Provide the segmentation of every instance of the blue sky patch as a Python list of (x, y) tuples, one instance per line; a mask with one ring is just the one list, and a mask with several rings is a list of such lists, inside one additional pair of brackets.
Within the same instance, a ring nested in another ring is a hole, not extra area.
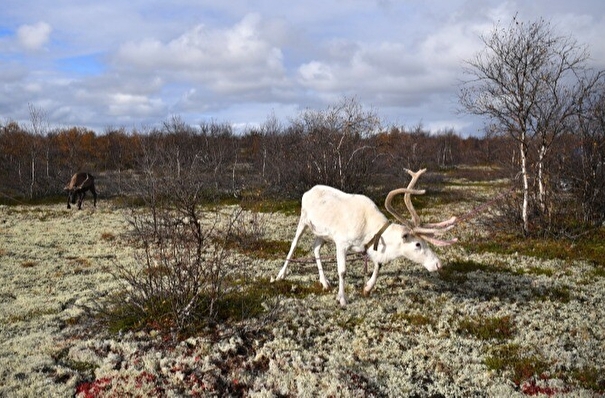
[(104, 64), (100, 61), (100, 57), (97, 53), (92, 55), (87, 55), (65, 58), (60, 59), (56, 61), (57, 68), (63, 72), (87, 76), (98, 75), (104, 72), (106, 68)]

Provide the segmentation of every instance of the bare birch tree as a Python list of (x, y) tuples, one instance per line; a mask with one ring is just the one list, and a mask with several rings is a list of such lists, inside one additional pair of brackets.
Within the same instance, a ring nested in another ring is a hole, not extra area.
[[(534, 198), (540, 212), (545, 212), (547, 191), (545, 163), (552, 143), (567, 129), (568, 122), (578, 109), (577, 104), (588, 88), (593, 87), (597, 79), (585, 67), (588, 56), (588, 50), (570, 37), (557, 36), (553, 31), (550, 24), (541, 19), (534, 22), (523, 22), (514, 17), (508, 27), (497, 27), (490, 33), (480, 38), (486, 47), (473, 58), (467, 61), (465, 72), (470, 78), (463, 83), (460, 93), (461, 106), (469, 113), (484, 116), (489, 120), (489, 128), (501, 134), (508, 134), (517, 142), (519, 154), (519, 174), (522, 184), (522, 195), (521, 214), (523, 233), (529, 233), (530, 200)], [(537, 192), (529, 191), (536, 186)], [(532, 158), (535, 163), (532, 172)]]
[[(36, 161), (39, 154), (42, 140), (47, 133), (49, 129), (45, 111), (41, 108), (39, 108), (30, 103), (28, 104), (31, 126), (32, 139), (31, 142), (31, 170), (30, 168), (31, 175), (30, 188), (29, 192), (30, 198), (34, 197), (37, 176)], [(47, 159), (47, 169), (48, 167), (48, 157)]]
[(299, 117), (292, 121), (292, 129), (300, 132), (305, 136), (306, 150), (305, 159), (309, 185), (320, 183), (334, 186), (340, 189), (353, 191), (358, 190), (364, 182), (364, 177), (370, 173), (371, 163), (375, 157), (372, 153), (374, 149), (365, 139), (369, 137), (379, 129), (380, 119), (373, 110), (364, 110), (356, 98), (350, 98), (344, 97), (339, 103), (320, 111), (307, 109), (301, 113)]

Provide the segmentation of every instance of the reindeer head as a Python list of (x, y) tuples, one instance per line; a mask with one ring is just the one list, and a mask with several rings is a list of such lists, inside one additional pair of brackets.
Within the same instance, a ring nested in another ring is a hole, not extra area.
[[(385, 200), (385, 208), (391, 214), (402, 224), (403, 229), (402, 236), (404, 243), (410, 243), (415, 246), (415, 250), (409, 251), (407, 257), (411, 260), (422, 264), (428, 271), (435, 271), (441, 268), (441, 263), (437, 257), (427, 244), (427, 242), (437, 246), (446, 246), (455, 243), (458, 239), (448, 240), (437, 239), (436, 236), (440, 235), (453, 228), (456, 222), (456, 216), (440, 223), (426, 224), (421, 224), (420, 219), (412, 204), (411, 197), (412, 194), (424, 194), (426, 190), (417, 190), (413, 188), (418, 179), (427, 169), (422, 169), (416, 172), (405, 169), (412, 177), (412, 179), (406, 188), (400, 188), (389, 192)], [(404, 202), (412, 218), (411, 222), (401, 215), (392, 205), (392, 201), (395, 196), (404, 193)]]

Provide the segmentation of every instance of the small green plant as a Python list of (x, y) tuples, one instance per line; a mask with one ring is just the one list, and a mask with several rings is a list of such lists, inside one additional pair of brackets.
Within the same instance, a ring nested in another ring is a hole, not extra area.
[(482, 340), (490, 340), (494, 339), (499, 340), (505, 340), (513, 337), (515, 330), (514, 324), (512, 318), (509, 316), (504, 316), (500, 317), (472, 318), (465, 318), (460, 321), (458, 326), (458, 330), (463, 333), (471, 335)]
[(550, 277), (554, 275), (554, 271), (551, 269), (539, 267), (530, 267), (528, 271), (528, 274), (540, 276), (545, 276)]
[(57, 364), (69, 368), (77, 372), (82, 376), (89, 378), (94, 378), (94, 373), (98, 366), (98, 365), (89, 362), (73, 360), (74, 359), (69, 358), (69, 348), (63, 348), (50, 355)]
[(403, 313), (397, 313), (392, 315), (392, 322), (405, 322), (411, 325), (416, 327), (420, 327), (434, 324), (433, 319), (425, 315), (417, 313), (410, 313), (407, 312)]
[(563, 303), (567, 303), (571, 300), (572, 296), (569, 286), (555, 286), (551, 288), (543, 290), (533, 289), (533, 294), (536, 299), (543, 301), (554, 301)]
[(439, 273), (440, 278), (449, 282), (456, 282), (460, 283), (467, 280), (467, 273), (478, 271), (487, 272), (491, 272), (495, 270), (492, 266), (474, 261), (470, 260), (455, 260), (442, 269)]
[[(242, 206), (236, 210), (233, 215), (229, 233), (226, 237), (226, 247), (231, 250), (236, 250), (245, 254), (258, 258), (266, 259), (285, 258), (290, 246), (291, 242), (266, 239), (265, 232), (267, 221), (266, 215), (256, 211), (245, 211)], [(305, 251), (301, 248), (296, 248), (295, 256), (303, 256)]]
[[(237, 250), (245, 254), (253, 256), (257, 258), (268, 259), (285, 258), (290, 246), (291, 242), (266, 239), (252, 239), (246, 240), (245, 237), (242, 241), (242, 236), (232, 236), (228, 238), (227, 244), (230, 249)], [(305, 255), (304, 249), (296, 247), (294, 258)], [(242, 244), (243, 241), (247, 242)]]
[(49, 315), (54, 315), (59, 314), (60, 310), (56, 308), (36, 308), (38, 309), (33, 309), (23, 313), (9, 315), (7, 319), (9, 324), (23, 322), (27, 322), (33, 319)]
[(605, 267), (595, 267), (590, 273), (592, 277), (603, 278), (605, 278)]
[(551, 238), (521, 237), (513, 234), (497, 233), (491, 234), (488, 240), (469, 242), (463, 245), (468, 251), (478, 253), (488, 252), (504, 254), (518, 253), (529, 256), (545, 259), (562, 259), (570, 261), (584, 260), (589, 261), (598, 266), (605, 266), (605, 228), (599, 228), (582, 235), (581, 239)]
[(587, 365), (579, 369), (574, 370), (571, 375), (578, 385), (582, 387), (596, 392), (603, 393), (605, 392), (605, 375), (602, 370), (594, 366)]
[(356, 316), (351, 316), (353, 315), (349, 316), (345, 316), (345, 317), (338, 320), (337, 323), (342, 329), (351, 331), (355, 329), (355, 328), (363, 323), (363, 318)]
[(490, 354), (485, 358), (484, 362), (489, 369), (499, 372), (508, 372), (512, 381), (518, 385), (531, 378), (542, 374), (548, 369), (549, 363), (538, 354), (530, 354), (524, 353), (522, 347), (516, 344), (507, 344), (492, 349)]
[(239, 203), (241, 207), (247, 210), (263, 213), (279, 213), (287, 215), (298, 215), (300, 212), (300, 199), (292, 200), (279, 200), (262, 198), (257, 200), (248, 200), (247, 198), (243, 198), (241, 202)]

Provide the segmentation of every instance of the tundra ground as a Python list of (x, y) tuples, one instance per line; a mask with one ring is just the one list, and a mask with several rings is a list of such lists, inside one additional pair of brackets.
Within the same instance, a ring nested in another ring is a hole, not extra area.
[[(363, 261), (356, 260), (348, 266), (347, 285), (348, 306), (344, 309), (335, 302), (336, 287), (326, 292), (316, 289), (317, 273), (314, 264), (292, 264), (287, 279), (292, 294), (268, 295), (262, 316), (217, 326), (211, 331), (174, 343), (155, 330), (115, 333), (90, 328), (84, 308), (123, 287), (109, 272), (117, 261), (134, 266), (133, 248), (120, 236), (128, 229), (124, 211), (108, 201), (100, 201), (96, 210), (85, 203), (83, 211), (67, 210), (64, 205), (0, 206), (0, 397), (59, 396), (236, 396), (331, 396), (504, 397), (530, 395), (595, 396), (605, 393), (605, 273), (600, 265), (584, 261), (537, 258), (516, 253), (507, 255), (469, 251), (462, 245), (438, 250), (447, 269), (433, 274), (403, 259), (384, 266), (373, 293), (365, 298), (361, 293), (365, 279)], [(267, 239), (289, 241), (294, 233), (298, 217), (275, 213), (268, 215)], [(284, 258), (250, 259), (252, 281), (267, 280), (278, 273)], [(479, 226), (469, 223), (455, 231), (463, 243), (480, 235)], [(324, 267), (333, 286), (337, 279), (334, 263)], [(466, 210), (448, 206), (447, 216)], [(311, 237), (306, 234), (301, 246), (310, 248)]]

